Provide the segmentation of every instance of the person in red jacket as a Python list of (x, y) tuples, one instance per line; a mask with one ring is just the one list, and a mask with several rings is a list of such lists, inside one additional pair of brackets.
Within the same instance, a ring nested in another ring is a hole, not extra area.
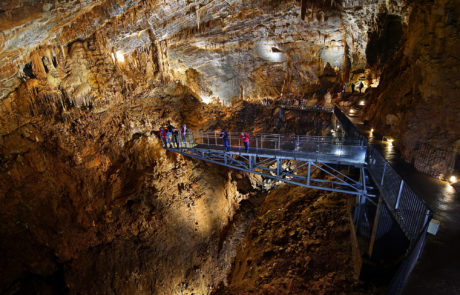
[(158, 132), (158, 136), (161, 140), (165, 148), (167, 147), (166, 135), (166, 131), (162, 126)]
[(249, 151), (249, 134), (245, 132), (243, 132), (240, 134), (240, 138), (242, 138), (245, 146), (245, 150), (247, 154)]

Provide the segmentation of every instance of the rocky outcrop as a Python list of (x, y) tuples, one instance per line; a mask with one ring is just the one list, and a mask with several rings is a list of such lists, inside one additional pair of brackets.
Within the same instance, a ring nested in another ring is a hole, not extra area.
[[(72, 294), (166, 293), (189, 290), (205, 294), (224, 277), (235, 247), (230, 237), (232, 232), (227, 229), (239, 207), (240, 201), (254, 194), (261, 185), (260, 179), (239, 174), (197, 161), (189, 161), (180, 156), (165, 153), (152, 131), (165, 121), (159, 118), (161, 108), (169, 119), (175, 118), (161, 105), (150, 100), (138, 101), (138, 105), (129, 107), (125, 105), (98, 112), (72, 110), (64, 113), (56, 113), (54, 118), (37, 116), (1, 139), (0, 222), (2, 261), (0, 291), (13, 293), (51, 289), (55, 295), (67, 290)], [(170, 101), (170, 109), (176, 109), (184, 101), (178, 98)]]
[[(417, 163), (424, 162), (428, 167), (419, 169), (435, 176), (448, 175), (453, 169), (453, 155), (458, 148), (460, 135), (457, 127), (460, 123), (457, 89), (458, 85), (457, 72), (460, 49), (458, 39), (459, 25), (456, 20), (459, 13), (457, 1), (438, 0), (440, 1), (423, 1), (414, 3), (407, 26), (394, 15), (388, 15), (384, 17), (387, 21), (381, 30), (373, 34), (380, 36), (377, 40), (381, 44), (388, 44), (383, 48), (389, 48), (390, 44), (394, 44), (392, 49), (395, 54), (390, 56), (383, 50), (375, 52), (376, 64), (383, 69), (382, 81), (379, 88), (371, 94), (370, 103), (367, 108), (365, 118), (378, 128), (381, 133), (391, 135), (399, 139), (396, 144), (401, 150), (403, 155), (407, 161)], [(427, 155), (421, 150), (426, 150), (426, 145), (430, 145), (430, 153), (437, 153), (441, 151), (450, 151), (450, 155), (442, 160), (438, 157), (431, 157), (431, 161), (427, 162), (423, 158)], [(397, 40), (392, 39), (396, 25), (401, 28), (401, 38)], [(442, 165), (443, 169), (433, 168)], [(389, 122), (386, 118), (393, 118)]]
[(228, 278), (228, 282), (222, 284), (213, 294), (351, 294), (359, 276), (360, 264), (360, 257), (353, 254), (357, 249), (357, 245), (352, 245), (349, 238), (351, 221), (348, 210), (347, 197), (321, 192), (312, 192), (299, 187), (293, 188), (286, 185), (272, 191), (267, 197), (257, 217), (248, 229), (245, 239), (239, 248), (232, 271)]

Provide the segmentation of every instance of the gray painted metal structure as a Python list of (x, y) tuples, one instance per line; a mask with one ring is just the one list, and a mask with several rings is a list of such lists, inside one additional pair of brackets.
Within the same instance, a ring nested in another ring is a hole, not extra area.
[[(231, 168), (261, 175), (265, 177), (304, 187), (355, 195), (366, 197), (367, 193), (364, 173), (366, 148), (361, 141), (357, 140), (340, 139), (331, 137), (292, 136), (276, 134), (258, 134), (251, 137), (248, 152), (242, 145), (243, 143), (238, 133), (228, 133), (230, 149), (226, 152), (219, 132), (189, 132), (186, 142), (166, 149), (180, 154)], [(359, 179), (354, 179), (340, 171), (336, 166), (350, 166), (360, 169)], [(324, 173), (314, 173), (319, 170)]]
[[(338, 107), (334, 106), (333, 112), (345, 131), (348, 138), (326, 137), (289, 136), (277, 134), (258, 134), (251, 137), (249, 148), (245, 149), (239, 133), (228, 133), (230, 149), (226, 150), (218, 132), (189, 132), (186, 139), (176, 144), (176, 148), (171, 147), (166, 149), (180, 154), (231, 168), (261, 175), (265, 177), (304, 187), (355, 195), (354, 221), (356, 228), (360, 229), (360, 222), (365, 223), (370, 236), (369, 255), (371, 257), (375, 243), (391, 230), (394, 220), (409, 242), (406, 256), (387, 290), (387, 294), (401, 294), (409, 276), (423, 250), (426, 238), (426, 231), (432, 215), (425, 203), (418, 197), (378, 151), (373, 147), (368, 145), (367, 139)], [(354, 167), (360, 171), (358, 179), (354, 179), (341, 171), (340, 166)], [(368, 174), (378, 190), (378, 198), (368, 192), (368, 187)], [(367, 216), (367, 203), (375, 205), (372, 228)], [(314, 173), (315, 169), (324, 173)]]

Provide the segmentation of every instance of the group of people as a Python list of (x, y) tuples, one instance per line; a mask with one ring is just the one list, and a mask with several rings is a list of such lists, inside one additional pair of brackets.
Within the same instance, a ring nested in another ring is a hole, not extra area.
[[(230, 151), (229, 150), (229, 140), (228, 133), (223, 129), (220, 134), (221, 139), (222, 137), (224, 147), (226, 152)], [(249, 139), (250, 137), (248, 133), (244, 132), (243, 131), (240, 135), (240, 137), (243, 141), (245, 148), (245, 152), (248, 153), (249, 151)]]
[(182, 141), (182, 145), (184, 148), (187, 144), (186, 136), (187, 130), (186, 124), (183, 124), (182, 128), (181, 129), (181, 138), (179, 138), (179, 131), (172, 125), (170, 121), (168, 121), (168, 123), (167, 127), (161, 127), (157, 134), (158, 138), (160, 138), (165, 148), (169, 147), (170, 148), (179, 148)]
[[(363, 88), (364, 88), (364, 86), (363, 82), (360, 82), (359, 86), (358, 84), (359, 93), (361, 93)], [(352, 94), (354, 93), (355, 89), (355, 84), (353, 83), (351, 83), (351, 88)], [(344, 84), (343, 88), (343, 92), (345, 92), (346, 88), (346, 84)]]
[(289, 105), (302, 107), (306, 105), (306, 100), (305, 98), (297, 97), (292, 98), (280, 97), (279, 99), (275, 100), (274, 100), (270, 98), (263, 98), (262, 101), (262, 105), (266, 106), (275, 105)]

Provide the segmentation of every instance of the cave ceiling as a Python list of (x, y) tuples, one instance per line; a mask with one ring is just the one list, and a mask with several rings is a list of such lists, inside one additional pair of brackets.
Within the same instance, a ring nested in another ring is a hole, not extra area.
[[(185, 0), (170, 1), (160, 0), (123, 0), (77, 1), (67, 0), (43, 1), (21, 0), (0, 2), (0, 99), (4, 98), (20, 85), (25, 65), (30, 62), (32, 52), (38, 48), (50, 46), (53, 52), (60, 50), (65, 54), (66, 46), (77, 40), (84, 40), (94, 34), (103, 35), (108, 56), (112, 53), (129, 54), (157, 42), (166, 53), (168, 74), (171, 79), (184, 81), (188, 79), (186, 71), (191, 69), (199, 74), (200, 82), (193, 90), (205, 100), (212, 97), (228, 100), (239, 95), (242, 87), (247, 95), (259, 96), (275, 94), (286, 80), (295, 80), (299, 89), (302, 84), (315, 84), (327, 63), (337, 70), (347, 72), (359, 69), (363, 70), (366, 66), (365, 51), (367, 40), (367, 30), (371, 27), (378, 11), (384, 9), (401, 9), (401, 5), (395, 5), (379, 0), (353, 1), (299, 1)], [(300, 16), (302, 4), (305, 15), (303, 20)], [(268, 79), (270, 83), (259, 83)]]

